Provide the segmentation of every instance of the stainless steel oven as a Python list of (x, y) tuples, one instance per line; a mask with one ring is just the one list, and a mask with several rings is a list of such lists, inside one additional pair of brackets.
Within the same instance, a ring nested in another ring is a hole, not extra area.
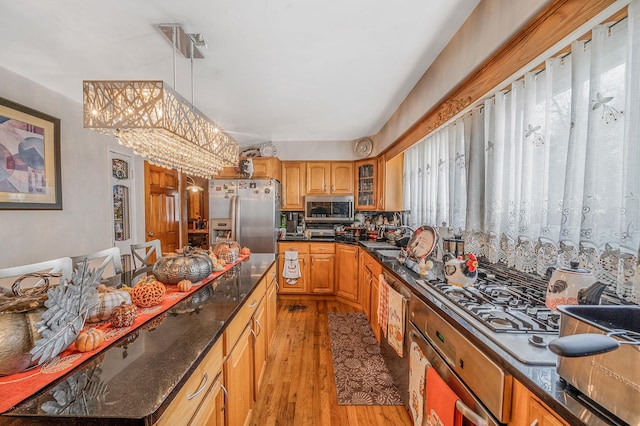
[(431, 365), (460, 399), (456, 407), (464, 416), (464, 424), (487, 425), (498, 426), (509, 421), (510, 413), (512, 377), (486, 356), (460, 333), (456, 330), (433, 309), (412, 294), (409, 306), (409, 338), (418, 344)]

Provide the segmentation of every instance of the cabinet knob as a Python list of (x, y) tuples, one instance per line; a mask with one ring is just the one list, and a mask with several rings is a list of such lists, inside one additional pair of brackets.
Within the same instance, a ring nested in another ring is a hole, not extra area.
[(155, 235), (155, 233), (153, 232), (149, 232), (148, 231), (147, 236), (152, 237), (156, 236)]

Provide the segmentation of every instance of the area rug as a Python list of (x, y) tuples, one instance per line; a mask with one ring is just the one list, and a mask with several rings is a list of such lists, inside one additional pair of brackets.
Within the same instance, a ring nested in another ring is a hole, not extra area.
[(335, 380), (337, 393), (338, 405), (402, 405), (402, 401), (380, 352), (380, 347), (363, 312), (356, 313), (328, 313), (328, 318)]

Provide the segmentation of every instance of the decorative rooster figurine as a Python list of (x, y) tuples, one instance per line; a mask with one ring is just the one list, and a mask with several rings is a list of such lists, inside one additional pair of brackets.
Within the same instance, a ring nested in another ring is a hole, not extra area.
[(459, 256), (446, 262), (444, 267), (445, 277), (448, 283), (456, 286), (465, 287), (472, 286), (477, 278), (477, 271), (478, 263), (477, 258), (473, 253), (469, 253), (463, 257), (464, 256)]

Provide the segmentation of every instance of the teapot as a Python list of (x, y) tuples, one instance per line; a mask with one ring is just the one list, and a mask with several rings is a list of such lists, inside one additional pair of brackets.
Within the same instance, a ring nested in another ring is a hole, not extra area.
[(454, 257), (449, 254), (447, 257), (451, 258), (444, 263), (444, 272), (447, 283), (461, 287), (468, 287), (473, 285), (477, 278), (478, 274), (477, 270), (478, 264), (476, 256), (472, 253), (468, 253), (465, 257), (461, 256)]
[(547, 269), (547, 274), (550, 278), (546, 294), (545, 304), (550, 309), (556, 311), (558, 305), (599, 304), (600, 297), (607, 285), (596, 281), (595, 275), (588, 270), (579, 268), (579, 261), (570, 261), (570, 267), (555, 268), (553, 267)]

